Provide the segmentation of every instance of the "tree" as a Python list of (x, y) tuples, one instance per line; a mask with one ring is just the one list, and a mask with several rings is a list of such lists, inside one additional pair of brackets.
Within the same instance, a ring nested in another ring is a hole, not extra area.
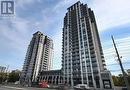
[(128, 69), (127, 72), (130, 77), (130, 69)]
[(10, 73), (9, 74), (8, 82), (14, 82), (19, 81), (20, 75), (20, 71), (13, 71)]
[[(119, 76), (114, 76), (113, 74), (112, 78), (115, 86), (125, 86), (125, 84), (124, 79), (122, 74), (117, 75)], [(130, 84), (130, 69), (128, 71), (127, 69), (128, 78), (127, 76), (129, 84)]]
[(119, 86), (125, 86), (125, 84), (124, 79), (122, 74), (119, 74), (118, 77)]
[(128, 80), (130, 86), (130, 69), (127, 70), (128, 76)]
[(0, 83), (5, 82), (5, 81), (7, 78), (7, 73), (3, 72), (0, 72)]
[(118, 78), (118, 77), (113, 75), (112, 78), (115, 86), (118, 86), (119, 85)]

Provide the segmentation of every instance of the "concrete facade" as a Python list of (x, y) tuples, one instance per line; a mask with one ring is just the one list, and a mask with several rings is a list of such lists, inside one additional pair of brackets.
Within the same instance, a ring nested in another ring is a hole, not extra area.
[(52, 39), (51, 39), (48, 37), (44, 35), (39, 31), (35, 33), (34, 32), (33, 37), (28, 47), (24, 63), (22, 73), (20, 78), (21, 82), (27, 83), (36, 82), (37, 80), (37, 79), (39, 72), (44, 71), (50, 70), (52, 68), (52, 64), (53, 48), (53, 43)]
[(48, 71), (42, 71), (39, 76), (39, 81), (45, 81), (49, 83), (49, 85), (57, 85), (63, 83), (63, 75), (61, 71), (62, 70), (52, 70)]
[[(78, 84), (87, 84), (91, 87), (93, 87), (97, 90), (113, 89), (113, 84), (111, 78), (110, 72), (107, 71), (104, 57), (102, 49), (98, 32), (94, 14), (92, 10), (85, 4), (85, 5), (78, 1), (78, 2), (71, 6), (67, 9), (68, 11), (65, 16), (64, 18), (63, 37), (62, 57), (62, 61), (63, 77), (64, 83), (71, 84), (69, 85), (74, 86)], [(109, 76), (103, 79), (103, 75)]]

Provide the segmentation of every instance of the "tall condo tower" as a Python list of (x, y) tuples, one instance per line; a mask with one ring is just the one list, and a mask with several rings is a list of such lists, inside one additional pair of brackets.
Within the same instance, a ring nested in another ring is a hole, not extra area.
[(86, 6), (88, 5), (86, 4), (82, 4), (79, 0), (78, 2), (71, 6), (67, 9), (68, 11), (65, 16), (64, 18), (63, 37), (62, 57), (62, 66), (64, 77), (64, 83), (71, 84), (69, 85), (74, 86), (78, 84), (87, 84), (89, 87), (96, 88), (96, 90), (100, 89), (98, 90), (112, 89), (113, 87), (111, 76), (111, 75), (109, 71), (107, 71), (103, 53), (102, 49), (98, 32), (94, 14), (92, 10)]
[(38, 78), (38, 74), (42, 71), (46, 71), (50, 70), (52, 66), (52, 62), (53, 48), (53, 43), (52, 39), (51, 39), (48, 37), (44, 35), (39, 31), (35, 33), (34, 32), (33, 37), (28, 47), (24, 63), (22, 72), (21, 77), (21, 79), (20, 77), (22, 84), (23, 82), (26, 83), (36, 82)]

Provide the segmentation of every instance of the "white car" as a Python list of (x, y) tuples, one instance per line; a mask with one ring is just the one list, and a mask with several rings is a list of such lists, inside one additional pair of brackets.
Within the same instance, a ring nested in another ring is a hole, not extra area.
[(20, 83), (21, 82), (17, 81), (13, 84), (17, 85), (20, 84)]
[(89, 86), (86, 84), (79, 84), (75, 86), (74, 85), (74, 89), (81, 90), (90, 90)]

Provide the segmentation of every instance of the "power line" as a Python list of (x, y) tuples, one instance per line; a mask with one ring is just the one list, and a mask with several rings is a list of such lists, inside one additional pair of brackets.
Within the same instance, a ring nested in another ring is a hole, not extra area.
[[(115, 64), (109, 64), (106, 66), (118, 65), (120, 64), (117, 63), (113, 63)], [(130, 64), (130, 62), (121, 62), (124, 64)]]
[[(109, 71), (114, 72), (121, 72), (121, 69), (114, 70), (110, 69), (109, 70)], [(128, 67), (128, 69), (124, 69), (125, 71), (129, 69)]]
[(127, 78), (127, 76), (123, 67), (121, 59), (119, 54), (115, 43), (114, 38), (115, 37), (111, 36), (115, 50), (118, 58), (119, 64), (121, 68), (121, 69), (124, 79), (127, 89), (130, 90), (130, 88)]

